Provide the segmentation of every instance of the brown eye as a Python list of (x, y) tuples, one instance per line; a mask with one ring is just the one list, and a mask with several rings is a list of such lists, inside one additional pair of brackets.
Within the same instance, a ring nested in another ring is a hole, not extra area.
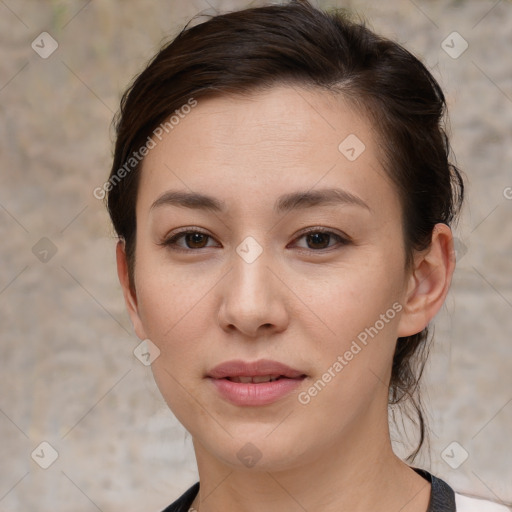
[(205, 247), (209, 237), (202, 233), (194, 232), (196, 233), (187, 233), (184, 238), (187, 247), (196, 249)]
[(331, 238), (330, 234), (321, 232), (309, 234), (306, 237), (307, 243), (309, 248), (314, 249), (323, 249), (328, 247)]
[(191, 250), (197, 250), (212, 247), (220, 247), (211, 236), (199, 231), (191, 231), (183, 231), (171, 236), (160, 244), (171, 249), (184, 251)]
[(336, 248), (336, 246), (344, 246), (350, 244), (350, 239), (334, 232), (317, 229), (304, 233), (295, 240), (295, 245), (301, 249), (307, 249), (319, 252), (323, 250), (332, 249)]

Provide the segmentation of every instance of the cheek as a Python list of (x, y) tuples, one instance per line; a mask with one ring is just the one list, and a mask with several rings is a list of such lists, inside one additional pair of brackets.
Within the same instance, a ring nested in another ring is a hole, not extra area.
[[(314, 410), (323, 415), (325, 425), (331, 425), (334, 430), (341, 425), (354, 424), (371, 409), (374, 402), (386, 403), (399, 315), (401, 306), (393, 286), (379, 287), (373, 285), (373, 278), (363, 282), (363, 277), (354, 274), (348, 279), (340, 279), (329, 287), (325, 295), (311, 298), (321, 317), (334, 333), (322, 337), (313, 329), (302, 333), (308, 340), (307, 349), (302, 355), (313, 362), (316, 372), (310, 380), (309, 385), (299, 397), (299, 402), (308, 413)], [(367, 273), (367, 277), (378, 277)]]
[(148, 337), (160, 349), (160, 354), (151, 365), (155, 381), (163, 397), (170, 408), (182, 423), (189, 429), (189, 419), (200, 413), (191, 397), (200, 396), (201, 377), (204, 365), (203, 355), (205, 346), (208, 342), (208, 335), (212, 330), (207, 319), (212, 317), (208, 312), (208, 291), (211, 287), (210, 283), (192, 283), (178, 274), (175, 278), (158, 277), (156, 272), (152, 272), (143, 278), (144, 282), (138, 291), (140, 317)]
[(192, 351), (198, 344), (201, 332), (203, 339), (205, 331), (204, 324), (207, 317), (206, 311), (208, 290), (212, 287), (208, 282), (193, 282), (180, 278), (176, 279), (148, 277), (138, 291), (139, 314), (148, 336), (159, 348), (163, 354), (170, 352), (181, 352), (185, 354)]
[(308, 358), (315, 361), (319, 373), (314, 378), (322, 380), (317, 387), (322, 388), (317, 405), (327, 407), (330, 400), (354, 410), (372, 400), (374, 395), (388, 392), (385, 384), (389, 379), (397, 335), (398, 321), (402, 309), (401, 298), (403, 275), (400, 258), (393, 260), (391, 255), (380, 253), (373, 256), (369, 253), (358, 262), (331, 272), (331, 279), (322, 281), (320, 286), (311, 286), (313, 280), (303, 278), (301, 288), (310, 290), (305, 301), (329, 329), (321, 329), (327, 335), (321, 336), (312, 329), (304, 333), (306, 338), (317, 341), (308, 343)]
[[(202, 299), (207, 297), (208, 291), (215, 283), (215, 276), (204, 267), (173, 264), (165, 248), (156, 247), (147, 234), (139, 243), (137, 250), (135, 281), (139, 314), (148, 336), (162, 350), (167, 350), (182, 325), (189, 323), (191, 318), (203, 318), (198, 313), (203, 306)], [(194, 337), (190, 331), (190, 338)], [(177, 344), (183, 346), (183, 342)]]
[[(369, 254), (358, 256), (360, 261), (334, 269), (323, 270), (324, 276), (303, 276), (296, 283), (296, 293), (304, 302), (330, 329), (333, 338), (346, 341), (355, 337), (366, 328), (372, 325), (396, 303), (401, 300), (402, 290), (403, 272), (399, 264), (388, 265), (389, 261), (386, 256), (382, 255), (373, 256)], [(393, 309), (391, 321), (395, 318)]]
[(194, 356), (200, 337), (200, 333), (205, 331), (200, 319), (205, 318), (204, 305), (200, 300), (207, 290), (207, 283), (200, 279), (191, 280), (186, 273), (173, 269), (154, 258), (141, 256), (137, 262), (136, 285), (138, 310), (141, 323), (147, 336), (160, 350), (160, 356), (153, 365), (173, 375), (182, 367), (189, 367), (194, 361)]

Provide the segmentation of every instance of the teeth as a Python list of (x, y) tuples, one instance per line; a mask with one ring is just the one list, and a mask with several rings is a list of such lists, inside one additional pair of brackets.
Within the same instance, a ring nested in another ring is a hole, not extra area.
[(267, 375), (265, 376), (259, 376), (249, 377), (247, 376), (233, 377), (228, 378), (233, 382), (242, 383), (259, 383), (272, 382), (277, 380), (281, 376), (277, 375)]
[(252, 378), (252, 381), (255, 383), (259, 383), (268, 382), (272, 380), (272, 376), (268, 375), (270, 376), (256, 376)]

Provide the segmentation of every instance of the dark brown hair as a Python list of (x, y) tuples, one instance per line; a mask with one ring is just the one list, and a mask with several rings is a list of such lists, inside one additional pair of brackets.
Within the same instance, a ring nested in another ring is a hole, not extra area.
[[(216, 16), (201, 24), (184, 28), (174, 40), (162, 48), (124, 94), (116, 123), (117, 141), (109, 180), (107, 205), (116, 233), (124, 240), (132, 286), (135, 268), (136, 220), (135, 210), (141, 162), (133, 157), (147, 142), (157, 127), (190, 101), (214, 95), (244, 94), (281, 83), (339, 93), (369, 118), (376, 128), (384, 168), (396, 186), (401, 202), (407, 266), (415, 252), (430, 246), (433, 229), (436, 223), (452, 224), (462, 204), (464, 188), (460, 172), (449, 162), (450, 148), (443, 124), (445, 101), (441, 88), (423, 64), (400, 45), (375, 34), (362, 23), (351, 21), (345, 11), (323, 12), (311, 6), (307, 0), (292, 0), (287, 4), (253, 8)], [(416, 456), (426, 435), (420, 399), (417, 389), (428, 351), (428, 329), (398, 340), (394, 357), (389, 392), (389, 404), (409, 402), (417, 413), (420, 430), (419, 445), (409, 458)]]

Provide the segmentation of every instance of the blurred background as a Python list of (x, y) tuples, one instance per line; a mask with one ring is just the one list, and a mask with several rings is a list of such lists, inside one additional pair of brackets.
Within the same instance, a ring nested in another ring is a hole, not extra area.
[[(111, 163), (113, 135), (111, 121), (123, 91), (156, 50), (197, 13), (209, 14), (264, 4), (260, 2), (209, 0), (128, 1), (114, 0), (0, 0), (0, 510), (4, 512), (27, 511), (160, 511), (197, 479), (190, 438), (163, 402), (150, 372), (132, 353), (139, 344), (126, 314), (115, 268), (115, 240), (103, 203), (92, 194), (107, 178)], [(458, 267), (447, 303), (435, 322), (435, 341), (423, 389), (430, 417), (430, 452), (416, 463), (448, 481), (456, 490), (481, 495), (497, 501), (512, 501), (512, 267), (512, 2), (505, 0), (456, 0), (315, 1), (319, 7), (348, 7), (356, 10), (377, 32), (397, 40), (422, 59), (442, 85), (448, 99), (454, 152), (468, 182), (468, 200), (457, 234)]]

